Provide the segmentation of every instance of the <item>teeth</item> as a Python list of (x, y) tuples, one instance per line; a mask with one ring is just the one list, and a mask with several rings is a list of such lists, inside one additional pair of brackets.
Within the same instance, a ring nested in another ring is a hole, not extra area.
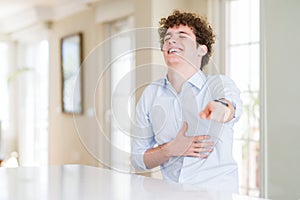
[(169, 55), (171, 53), (178, 53), (179, 51), (179, 49), (173, 49), (173, 48), (168, 51)]

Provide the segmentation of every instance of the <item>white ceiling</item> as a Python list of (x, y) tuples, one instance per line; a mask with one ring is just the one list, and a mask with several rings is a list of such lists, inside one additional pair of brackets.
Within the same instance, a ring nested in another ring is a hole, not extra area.
[(88, 5), (92, 3), (98, 2), (101, 0), (0, 0), (0, 35), (10, 34), (21, 29), (43, 21), (52, 21), (85, 9)]
[(17, 14), (24, 11), (36, 6), (42, 6), (53, 7), (58, 6), (65, 3), (72, 2), (72, 0), (0, 0), (0, 20), (4, 18), (9, 17), (13, 15)]

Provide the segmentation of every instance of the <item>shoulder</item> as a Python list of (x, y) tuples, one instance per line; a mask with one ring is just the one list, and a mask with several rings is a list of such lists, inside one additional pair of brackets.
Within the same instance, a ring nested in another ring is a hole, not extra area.
[(218, 75), (208, 75), (207, 78), (207, 85), (210, 86), (220, 86), (218, 87), (222, 86), (226, 88), (228, 87), (232, 88), (236, 88), (236, 84), (235, 83), (229, 76), (220, 74), (216, 74)]
[(209, 82), (213, 82), (222, 81), (220, 82), (224, 81), (233, 82), (233, 81), (229, 76), (221, 74), (217, 74), (213, 75), (207, 75), (207, 79)]

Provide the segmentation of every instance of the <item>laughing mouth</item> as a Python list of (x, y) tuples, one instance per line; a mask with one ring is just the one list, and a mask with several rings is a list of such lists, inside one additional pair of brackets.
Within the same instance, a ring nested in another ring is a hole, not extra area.
[(172, 48), (168, 50), (168, 54), (176, 54), (181, 52), (182, 50), (178, 48)]

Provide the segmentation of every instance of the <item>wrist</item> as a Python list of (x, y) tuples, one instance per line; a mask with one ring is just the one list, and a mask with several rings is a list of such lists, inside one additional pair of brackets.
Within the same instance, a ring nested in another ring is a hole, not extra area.
[(232, 102), (224, 98), (220, 98), (222, 99), (215, 100), (213, 101), (218, 102), (222, 104), (228, 108), (230, 112), (226, 120), (225, 121), (225, 122), (229, 122), (230, 121), (234, 118), (235, 112), (235, 106), (233, 106)]
[(220, 103), (225, 106), (228, 107), (229, 107), (229, 103), (226, 101), (224, 100), (226, 99), (216, 99), (213, 101)]
[(225, 121), (227, 122), (231, 121), (234, 117), (235, 113), (235, 108), (232, 103), (231, 101), (225, 99), (225, 101), (228, 105), (228, 109), (230, 110), (230, 113), (227, 120)]
[(161, 151), (164, 156), (165, 154), (165, 157), (169, 158), (173, 156), (172, 153), (173, 153), (171, 149), (171, 147), (172, 143), (170, 141), (169, 143), (165, 143), (159, 146)]

